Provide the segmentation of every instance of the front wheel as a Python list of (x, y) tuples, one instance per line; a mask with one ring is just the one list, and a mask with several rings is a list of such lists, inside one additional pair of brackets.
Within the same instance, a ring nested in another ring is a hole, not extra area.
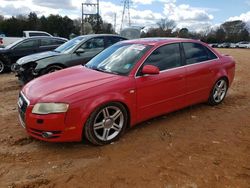
[(226, 80), (227, 79), (222, 78), (218, 80), (215, 84), (211, 92), (208, 102), (211, 105), (216, 105), (222, 102), (224, 99), (226, 95), (228, 88), (228, 84)]
[(122, 104), (114, 102), (110, 103), (102, 106), (98, 108), (91, 114), (84, 127), (84, 134), (85, 138), (93, 144), (96, 145), (103, 145), (108, 144), (116, 140), (124, 133), (128, 120), (128, 114), (125, 108)]
[(52, 65), (50, 66), (43, 71), (42, 70), (42, 75), (55, 72), (60, 70), (64, 68), (63, 67), (59, 65)]

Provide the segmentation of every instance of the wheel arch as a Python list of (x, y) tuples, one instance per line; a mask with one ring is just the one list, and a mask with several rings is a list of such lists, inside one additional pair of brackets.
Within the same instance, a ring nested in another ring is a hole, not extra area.
[(115, 98), (117, 99), (109, 100), (101, 100), (97, 102), (98, 101), (93, 100), (89, 103), (87, 103), (83, 108), (84, 110), (86, 106), (89, 106), (90, 108), (89, 112), (87, 113), (82, 112), (82, 116), (81, 118), (83, 123), (82, 124), (82, 131), (81, 129), (82, 135), (82, 139), (84, 136), (84, 128), (87, 121), (90, 117), (93, 112), (100, 107), (110, 103), (118, 103), (122, 105), (125, 109), (127, 113), (128, 118), (126, 128), (127, 129), (130, 127), (131, 123), (131, 111), (128, 104), (123, 100), (121, 99)]

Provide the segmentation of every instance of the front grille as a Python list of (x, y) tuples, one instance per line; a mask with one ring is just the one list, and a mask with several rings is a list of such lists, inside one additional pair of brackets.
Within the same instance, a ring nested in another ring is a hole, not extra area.
[(22, 121), (25, 122), (25, 115), (27, 108), (29, 104), (29, 102), (21, 92), (20, 92), (18, 101), (19, 113)]

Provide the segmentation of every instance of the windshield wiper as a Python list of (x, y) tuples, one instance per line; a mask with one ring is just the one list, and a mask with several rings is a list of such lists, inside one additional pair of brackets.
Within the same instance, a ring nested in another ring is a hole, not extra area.
[(119, 75), (119, 73), (111, 71), (110, 71), (103, 69), (95, 67), (91, 67), (86, 64), (84, 66), (87, 68), (101, 72), (108, 73), (112, 74)]

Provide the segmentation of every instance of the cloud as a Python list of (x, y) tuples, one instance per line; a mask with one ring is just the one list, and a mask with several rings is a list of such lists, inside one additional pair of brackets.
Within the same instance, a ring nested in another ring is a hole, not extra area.
[[(0, 7), (0, 9), (1, 15), (5, 15), (14, 16), (21, 14), (29, 14), (32, 10), (30, 8), (23, 6), (19, 7), (21, 8), (18, 7), (18, 8), (12, 5), (7, 5), (3, 7)], [(15, 0), (11, 0), (13, 1)]]
[(242, 13), (242, 14), (238, 16), (231, 17), (226, 21), (230, 21), (241, 20), (245, 22), (246, 22), (249, 32), (250, 32), (250, 11), (249, 11), (245, 13)]
[[(179, 28), (186, 27), (190, 30), (196, 30), (201, 29), (202, 26), (206, 27), (211, 24), (213, 17), (206, 8), (195, 7), (185, 4), (178, 5), (176, 0), (133, 0), (133, 5), (136, 6), (131, 6), (130, 13), (132, 25), (137, 26), (148, 27), (153, 26), (161, 19), (167, 18), (175, 21)], [(43, 15), (47, 16), (50, 14), (59, 14), (63, 16), (68, 16), (73, 19), (80, 18), (81, 16), (81, 3), (84, 1), (74, 0), (6, 0), (1, 0), (0, 8), (0, 12), (6, 17), (14, 15), (23, 14), (28, 14), (30, 11), (35, 12), (40, 16)], [(107, 0), (102, 0), (104, 1), (100, 1), (100, 13), (104, 21), (114, 24), (114, 18), (116, 14), (116, 31), (120, 31), (122, 16), (123, 8), (122, 3), (114, 3)], [(137, 7), (141, 4), (153, 4), (157, 2), (157, 6), (162, 5), (158, 11), (148, 10), (150, 9), (140, 10)], [(85, 12), (91, 13), (95, 13), (94, 7), (84, 7)], [(124, 27), (128, 26), (128, 18), (126, 15), (123, 25)], [(87, 0), (86, 2), (97, 2), (94, 0)]]
[(186, 4), (182, 4), (178, 5), (176, 4), (176, 0), (169, 0), (167, 1), (169, 2), (164, 4), (164, 10), (163, 12), (165, 16), (169, 19), (173, 20), (177, 23), (177, 27), (181, 28), (185, 27), (193, 31), (199, 31), (205, 28), (205, 29), (211, 26), (212, 25), (213, 15), (208, 13), (209, 10), (205, 8), (197, 7), (191, 7), (190, 5)]
[[(60, 4), (58, 0), (33, 0), (33, 2), (34, 4), (39, 6), (51, 8), (56, 9), (68, 9), (72, 10), (73, 8), (73, 10), (77, 8), (73, 6), (71, 1), (69, 0), (60, 0)], [(80, 3), (79, 4), (80, 6)]]

